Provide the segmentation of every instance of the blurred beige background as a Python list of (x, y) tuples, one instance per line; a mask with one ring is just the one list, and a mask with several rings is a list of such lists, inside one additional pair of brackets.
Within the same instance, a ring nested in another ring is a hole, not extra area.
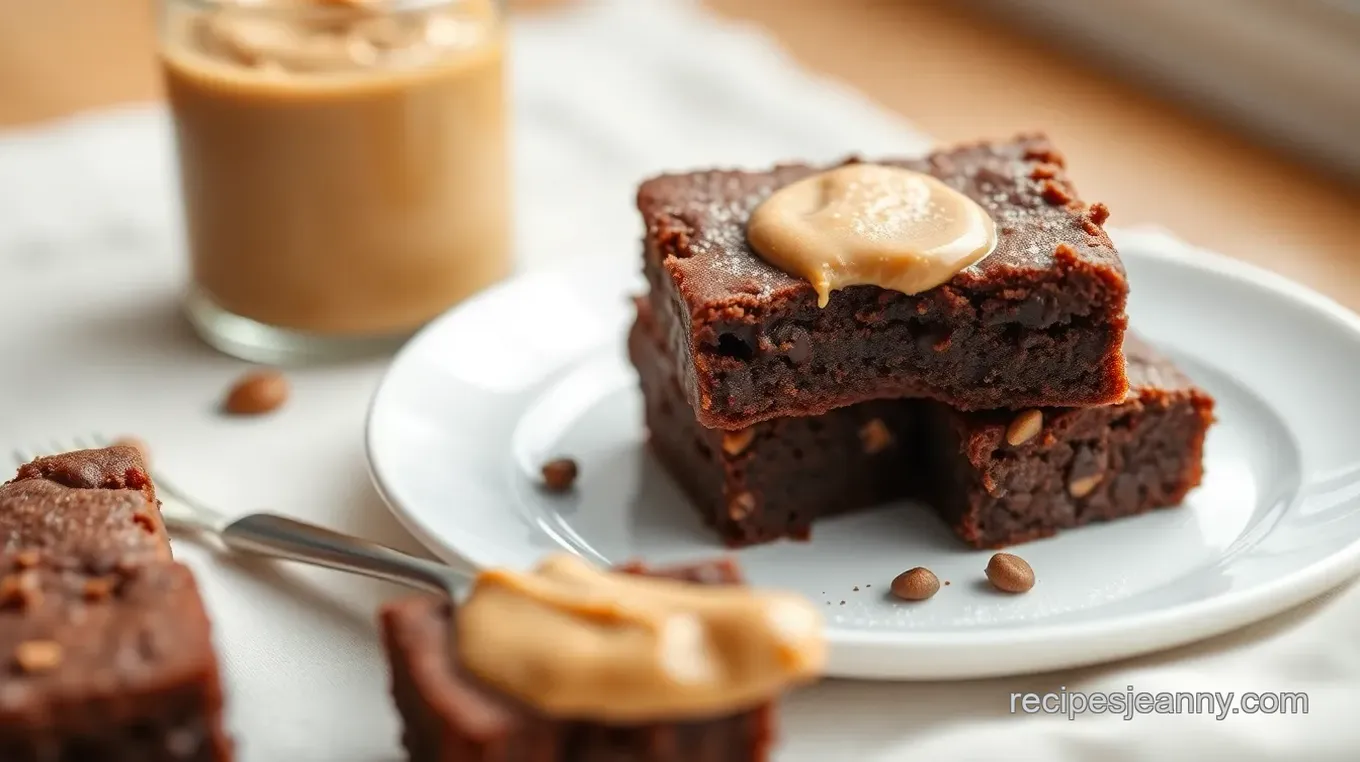
[[(1023, 36), (944, 0), (705, 0), (716, 13), (766, 28), (810, 69), (842, 79), (944, 141), (1003, 135), (1020, 130), (1046, 129), (1069, 156), (1072, 171), (1087, 201), (1105, 201), (1113, 210), (1112, 225), (1159, 224), (1196, 243), (1267, 266), (1360, 309), (1360, 194), (1314, 168), (1304, 167), (1255, 144), (1212, 121), (1162, 101), (1053, 46)], [(152, 56), (151, 0), (0, 0), (0, 127), (35, 123), (85, 109), (158, 97), (159, 84)], [(568, 0), (522, 0), (511, 3), (517, 13), (546, 12)]]

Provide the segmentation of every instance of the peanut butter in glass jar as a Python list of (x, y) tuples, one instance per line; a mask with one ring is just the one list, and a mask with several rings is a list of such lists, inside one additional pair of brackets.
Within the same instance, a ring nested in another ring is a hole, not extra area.
[(507, 275), (512, 263), (503, 24), (498, 3), (488, 0), (162, 0), (161, 59), (175, 124), (192, 279), (187, 311), (202, 337), (222, 350), (251, 360), (277, 362), (317, 359), (389, 346), (457, 302)]

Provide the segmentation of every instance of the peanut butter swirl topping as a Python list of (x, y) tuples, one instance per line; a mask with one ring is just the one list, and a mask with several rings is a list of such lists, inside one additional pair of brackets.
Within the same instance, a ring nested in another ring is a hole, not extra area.
[(820, 612), (799, 596), (735, 586), (707, 586), (600, 570), (572, 555), (549, 556), (530, 574), (494, 569), (481, 574), (458, 612), (454, 647), (462, 664), (484, 682), (554, 716), (627, 722), (710, 716), (740, 710), (768, 700), (794, 684), (816, 679), (824, 665), (825, 653)]
[(955, 274), (985, 257), (996, 245), (996, 227), (984, 209), (971, 199), (931, 175), (900, 168), (860, 163), (841, 166), (803, 179), (782, 188), (756, 208), (748, 224), (747, 237), (754, 251), (772, 264), (811, 283), (819, 296), (819, 306), (825, 307), (832, 291), (852, 285), (875, 285), (909, 294), (922, 292), (950, 280)]

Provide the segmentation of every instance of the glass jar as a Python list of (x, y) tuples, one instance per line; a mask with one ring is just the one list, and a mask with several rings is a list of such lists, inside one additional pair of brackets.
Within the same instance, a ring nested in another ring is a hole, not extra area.
[(390, 348), (452, 305), (507, 275), (512, 266), (504, 28), (500, 5), (490, 0), (161, 0), (160, 57), (175, 126), (192, 281), (185, 307), (202, 338), (228, 354), (259, 362), (280, 363), (327, 359)]

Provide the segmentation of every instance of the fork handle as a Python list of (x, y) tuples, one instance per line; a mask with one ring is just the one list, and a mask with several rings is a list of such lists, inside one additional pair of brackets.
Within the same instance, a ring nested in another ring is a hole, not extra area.
[(283, 516), (267, 513), (253, 513), (232, 521), (218, 533), (221, 541), (230, 549), (301, 562), (400, 583), (451, 596), (470, 579), (471, 575), (451, 567), (416, 557), (391, 548)]

